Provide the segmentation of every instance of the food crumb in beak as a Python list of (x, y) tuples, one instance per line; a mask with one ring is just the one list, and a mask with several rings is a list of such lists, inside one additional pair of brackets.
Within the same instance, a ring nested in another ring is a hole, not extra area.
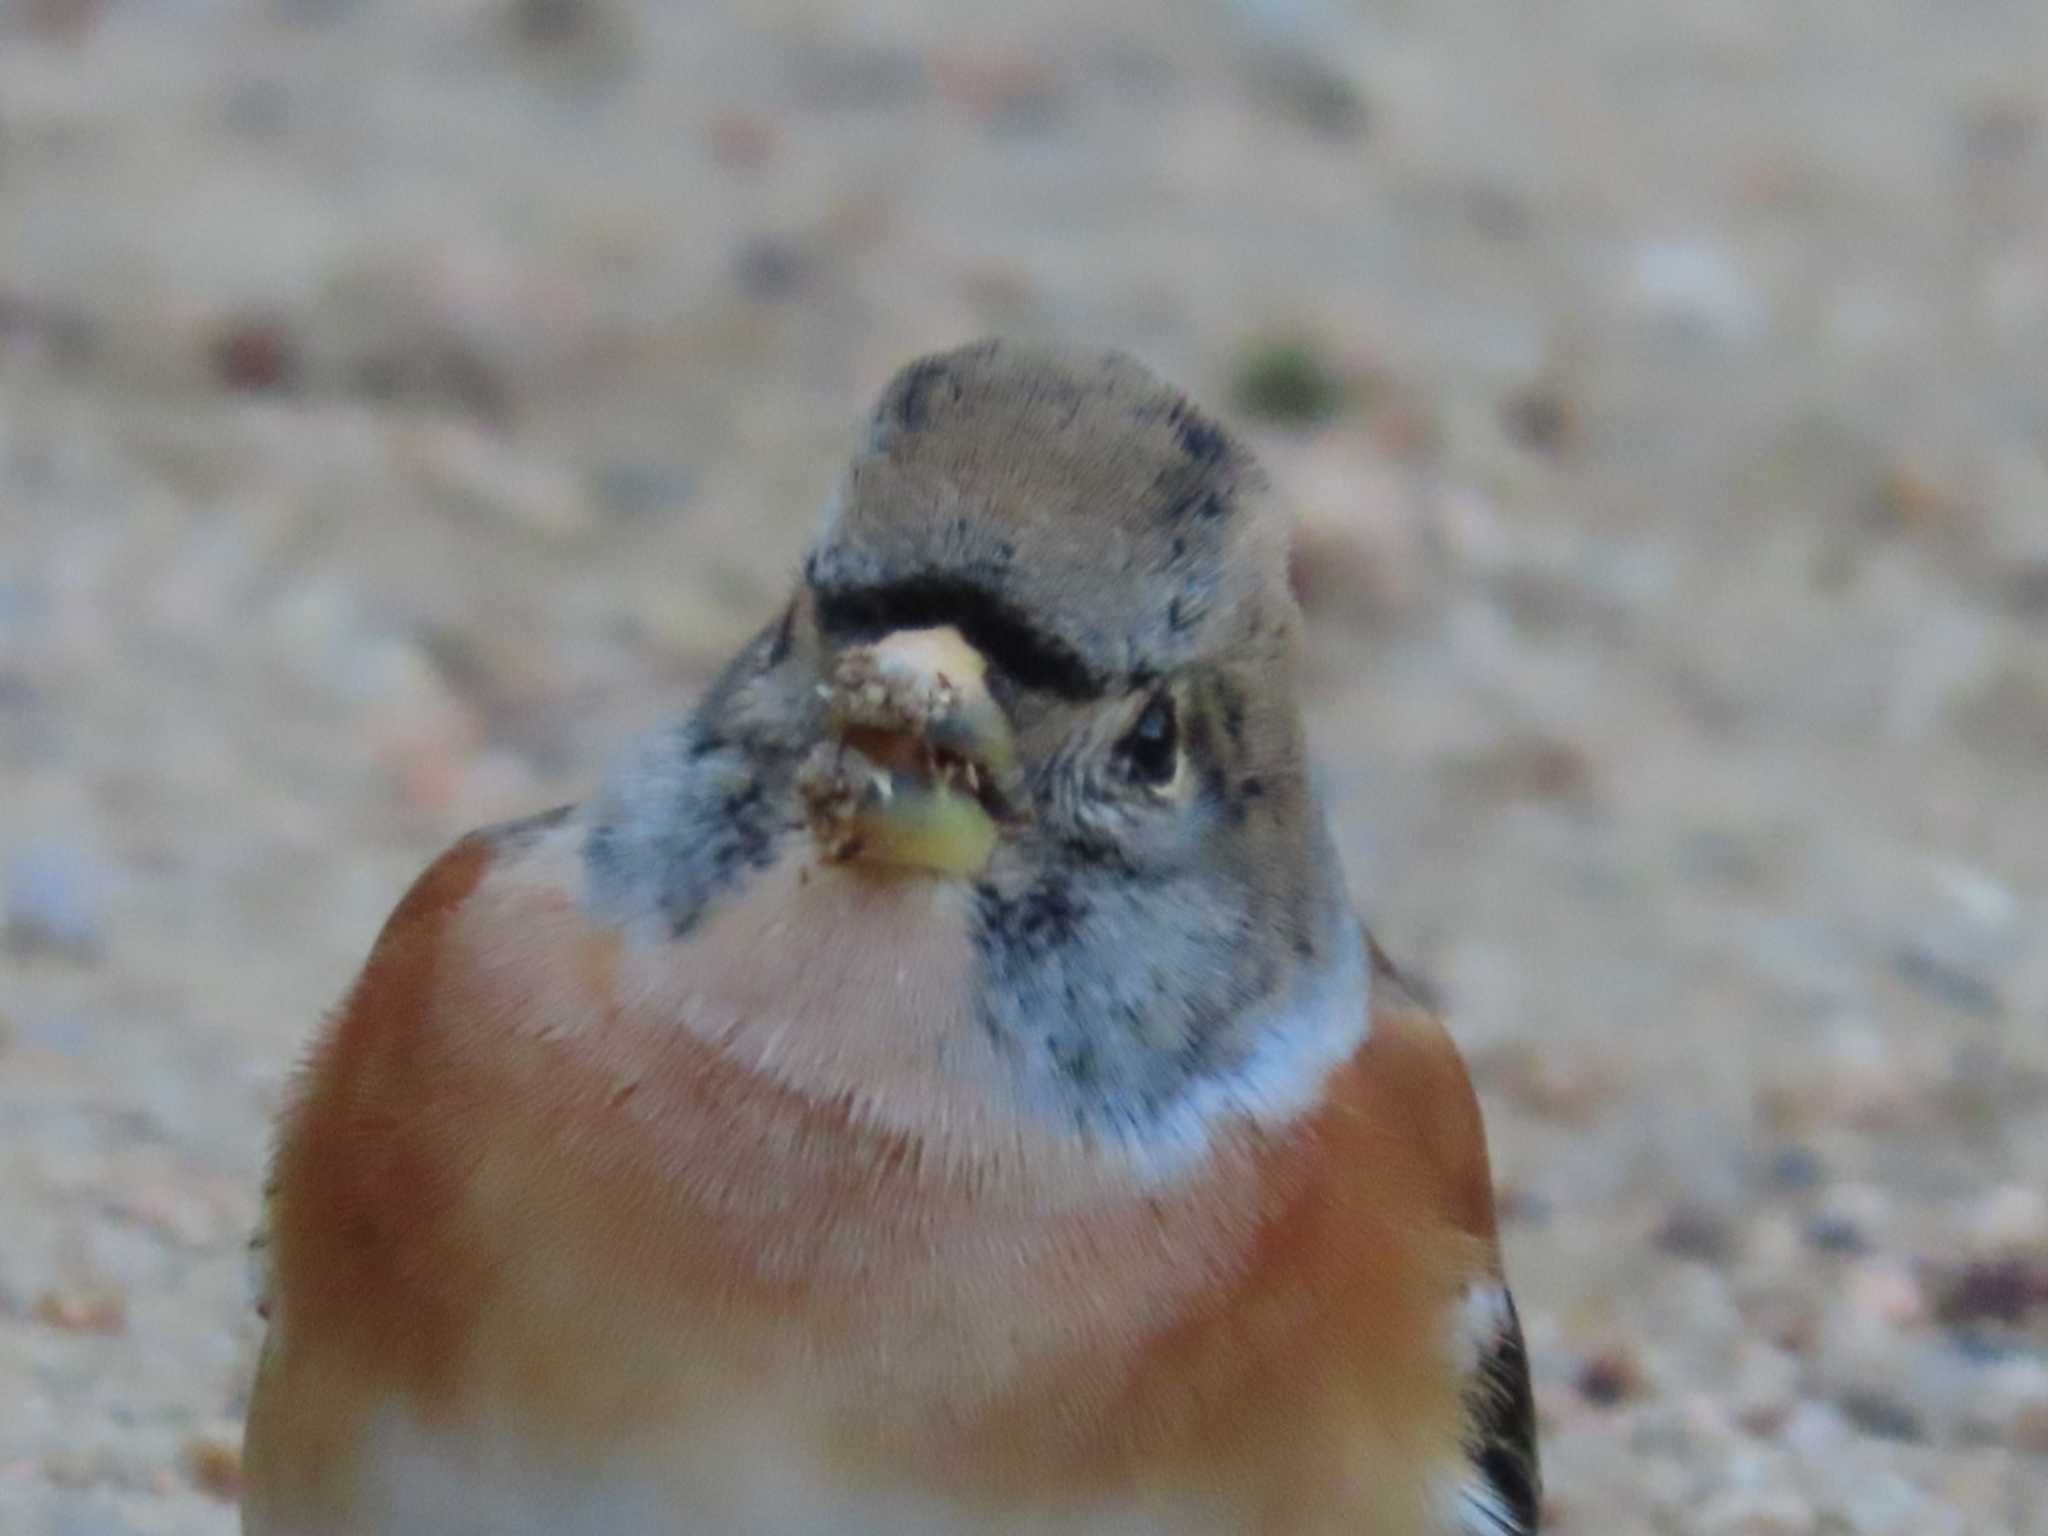
[(827, 702), (827, 738), (814, 747), (799, 773), (798, 787), (813, 834), (827, 862), (854, 861), (955, 875), (976, 872), (985, 864), (1005, 825), (1017, 821), (1004, 794), (1014, 769), (1010, 723), (985, 688), (985, 663), (951, 626), (933, 630), (901, 631), (843, 653), (823, 694)]

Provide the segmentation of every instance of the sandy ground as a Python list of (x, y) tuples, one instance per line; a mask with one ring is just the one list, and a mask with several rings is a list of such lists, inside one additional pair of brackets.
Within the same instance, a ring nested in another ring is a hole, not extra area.
[[(989, 331), (1116, 341), (1243, 418), (1303, 513), (1318, 737), (1358, 894), (1386, 943), (1441, 991), (1486, 1097), (1560, 1532), (1896, 1536), (2048, 1532), (2048, 17), (2038, 0), (1421, 0), (847, 7), (544, 0), (11, 0), (0, 19), (0, 1531), (230, 1532), (238, 1423), (257, 1339), (240, 1256), (283, 1078), (411, 873), (464, 826), (579, 796), (625, 732), (683, 700), (777, 597), (871, 391), (907, 355)], [(1260, 421), (1242, 375), (1288, 339), (1305, 339), (1343, 387), (1318, 424)]]

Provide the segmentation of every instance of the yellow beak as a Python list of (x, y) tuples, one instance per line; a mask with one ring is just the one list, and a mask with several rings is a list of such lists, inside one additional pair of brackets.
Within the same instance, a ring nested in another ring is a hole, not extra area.
[(826, 692), (828, 734), (806, 761), (798, 780), (813, 833), (826, 859), (953, 876), (973, 875), (984, 868), (999, 838), (1015, 770), (1015, 742), (1008, 719), (988, 691), (986, 660), (952, 627), (900, 631), (842, 654)]

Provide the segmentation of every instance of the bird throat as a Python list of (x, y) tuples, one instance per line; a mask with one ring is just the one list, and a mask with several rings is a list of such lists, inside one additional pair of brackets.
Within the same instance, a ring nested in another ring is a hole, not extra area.
[(976, 1024), (970, 998), (976, 982), (969, 890), (960, 882), (831, 863), (802, 841), (792, 839), (782, 857), (716, 906), (697, 929), (679, 941), (631, 948), (621, 960), (621, 993), (660, 1007), (742, 1067), (814, 1102), (859, 1102), (864, 1115), (893, 1129), (916, 1132), (990, 1122), (1002, 1112), (1005, 1073), (990, 1042)]

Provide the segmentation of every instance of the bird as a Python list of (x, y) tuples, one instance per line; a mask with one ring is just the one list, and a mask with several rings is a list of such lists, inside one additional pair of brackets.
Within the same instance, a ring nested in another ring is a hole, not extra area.
[(584, 801), (461, 837), (404, 894), (285, 1094), (255, 1250), (264, 1335), (247, 1413), (242, 1520), (246, 1536), (681, 1536), (1231, 1533), (1516, 1536), (1537, 1530), (1541, 1495), (1528, 1360), (1501, 1259), (1481, 1109), (1451, 1035), (1356, 915), (1305, 740), (1302, 616), (1289, 589), (1289, 518), (1241, 437), (1130, 356), (991, 339), (913, 361), (888, 382), (779, 608), (689, 708), (623, 748)]

